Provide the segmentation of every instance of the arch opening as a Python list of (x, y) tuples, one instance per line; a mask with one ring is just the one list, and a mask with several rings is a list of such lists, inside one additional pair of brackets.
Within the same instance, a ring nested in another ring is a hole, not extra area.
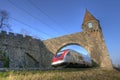
[(75, 43), (71, 43), (64, 45), (57, 50), (56, 54), (61, 51), (66, 50), (68, 49), (73, 50), (77, 52), (81, 55), (82, 55), (82, 56), (86, 62), (90, 64), (90, 67), (92, 67), (92, 61), (91, 57), (88, 52), (84, 47), (79, 44)]

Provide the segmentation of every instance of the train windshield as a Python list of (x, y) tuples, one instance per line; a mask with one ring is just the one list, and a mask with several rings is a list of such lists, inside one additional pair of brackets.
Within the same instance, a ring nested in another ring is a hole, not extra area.
[(55, 57), (57, 58), (61, 56), (63, 52), (64, 51), (57, 53)]

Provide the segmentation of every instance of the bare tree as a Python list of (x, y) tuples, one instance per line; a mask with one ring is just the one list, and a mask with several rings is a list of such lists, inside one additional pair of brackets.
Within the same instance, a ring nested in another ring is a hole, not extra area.
[(0, 30), (11, 30), (11, 28), (8, 22), (9, 17), (9, 13), (5, 10), (1, 10), (0, 13)]

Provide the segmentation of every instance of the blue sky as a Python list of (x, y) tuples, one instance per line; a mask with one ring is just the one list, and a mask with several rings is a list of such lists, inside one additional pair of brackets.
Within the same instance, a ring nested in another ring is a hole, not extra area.
[(43, 40), (50, 38), (56, 37), (64, 35), (82, 31), (81, 26), (85, 12), (86, 7), (100, 22), (103, 32), (103, 33), (108, 50), (113, 63), (120, 64), (120, 50), (119, 46), (120, 36), (120, 4), (119, 6), (120, 2), (119, 0), (0, 0), (0, 10), (6, 10), (8, 11), (10, 15), (9, 22), (12, 28), (12, 32), (17, 33), (21, 33), (28, 34), (35, 37), (39, 38)]

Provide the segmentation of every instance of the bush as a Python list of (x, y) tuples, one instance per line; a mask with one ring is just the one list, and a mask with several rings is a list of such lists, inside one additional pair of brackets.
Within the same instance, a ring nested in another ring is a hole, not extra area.
[(1, 63), (2, 63), (4, 64), (0, 66), (3, 67), (1, 66), (5, 67), (9, 67), (9, 59), (10, 58), (6, 57), (6, 55), (5, 51), (1, 50), (0, 51), (0, 59)]

